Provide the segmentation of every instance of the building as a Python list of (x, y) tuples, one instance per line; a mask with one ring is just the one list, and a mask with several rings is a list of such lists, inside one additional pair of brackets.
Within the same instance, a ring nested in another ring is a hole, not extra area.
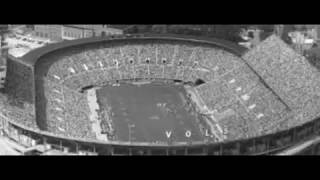
[(313, 34), (311, 33), (315, 31), (309, 30), (305, 30), (307, 31), (296, 31), (288, 33), (288, 35), (291, 39), (292, 43), (291, 47), (292, 46), (298, 53), (303, 54), (305, 53), (305, 51), (311, 48), (315, 42), (315, 34)]
[(68, 26), (69, 28), (71, 27), (75, 29), (82, 29), (85, 33), (87, 30), (87, 32), (91, 31), (92, 32), (91, 34), (93, 35), (89, 36), (85, 36), (88, 37), (95, 36), (112, 35), (123, 34), (123, 31), (121, 29), (110, 27), (112, 26), (106, 25), (64, 25), (64, 27)]
[(72, 25), (65, 25), (61, 27), (61, 35), (62, 39), (69, 40), (78, 39), (83, 38), (90, 37), (94, 36), (94, 32), (90, 29), (85, 27), (83, 27)]
[(282, 37), (284, 30), (284, 25), (275, 25), (274, 32), (275, 30), (275, 33), (278, 37)]
[(254, 26), (253, 26), (246, 29), (242, 29), (241, 33), (240, 31), (240, 37), (246, 42), (239, 42), (239, 45), (241, 45), (250, 49), (251, 48), (255, 47), (257, 45), (261, 42), (261, 34), (263, 31)]
[(47, 38), (53, 41), (61, 41), (62, 39), (61, 32), (62, 26), (60, 25), (35, 25), (34, 28), (34, 34), (32, 35), (42, 38)]
[(315, 40), (315, 41), (319, 42), (320, 40), (320, 25), (314, 25), (312, 29), (310, 30), (312, 35)]
[(63, 25), (62, 28), (62, 39), (73, 39), (86, 38), (96, 36), (115, 35), (123, 34), (123, 31), (119, 29), (108, 27), (110, 26), (104, 25)]
[(92, 37), (95, 36), (114, 35), (123, 34), (123, 31), (119, 29), (113, 28), (106, 25), (35, 25), (34, 28), (34, 35), (40, 37), (44, 38), (48, 38), (53, 41), (71, 40), (75, 39)]

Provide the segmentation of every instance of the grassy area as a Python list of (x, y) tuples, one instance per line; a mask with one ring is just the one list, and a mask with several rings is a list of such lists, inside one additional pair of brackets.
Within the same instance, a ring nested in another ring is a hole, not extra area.
[[(122, 84), (119, 86), (105, 86), (97, 91), (98, 99), (100, 107), (103, 110), (110, 106), (111, 117), (115, 126), (115, 131), (117, 139), (121, 141), (127, 141), (144, 142), (179, 142), (202, 141), (203, 137), (199, 129), (199, 126), (196, 121), (196, 116), (185, 104), (186, 100), (185, 98), (186, 93), (184, 87), (181, 85), (163, 84), (156, 83), (158, 84), (151, 83), (151, 84), (136, 85), (130, 84)], [(187, 131), (191, 131), (191, 137), (186, 136)]]

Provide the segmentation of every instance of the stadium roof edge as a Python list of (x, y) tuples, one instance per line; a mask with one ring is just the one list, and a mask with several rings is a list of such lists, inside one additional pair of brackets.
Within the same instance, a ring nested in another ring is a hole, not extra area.
[[(38, 59), (44, 55), (48, 53), (56, 51), (61, 49), (79, 45), (86, 44), (97, 43), (110, 40), (110, 41), (114, 41), (130, 39), (156, 39), (181, 40), (212, 44), (227, 49), (232, 52), (239, 56), (243, 56), (243, 53), (247, 51), (247, 49), (236, 44), (232, 42), (220, 39), (203, 37), (198, 37), (185, 35), (161, 34), (135, 34), (133, 35), (120, 35), (100, 37), (93, 37), (73, 40), (69, 41), (65, 41), (48, 45), (31, 51), (26, 54), (18, 59), (24, 63), (30, 66), (34, 66)], [(18, 58), (13, 58), (16, 59)]]

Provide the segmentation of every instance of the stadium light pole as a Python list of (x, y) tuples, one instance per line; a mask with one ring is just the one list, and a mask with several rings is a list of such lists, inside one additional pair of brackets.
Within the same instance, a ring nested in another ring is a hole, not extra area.
[(131, 128), (135, 126), (134, 125), (128, 124), (129, 134), (129, 141), (131, 144)]
[(128, 125), (129, 131), (129, 141), (131, 144), (131, 128), (130, 124)]

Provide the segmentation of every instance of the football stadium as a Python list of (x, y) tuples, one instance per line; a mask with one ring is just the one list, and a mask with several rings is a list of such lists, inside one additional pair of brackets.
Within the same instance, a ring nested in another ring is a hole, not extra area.
[(7, 63), (7, 73), (4, 90), (1, 94), (0, 125), (1, 133), (27, 148), (41, 146), (68, 154), (125, 155), (255, 155), (274, 154), (317, 136), (320, 129), (320, 72), (307, 61), (304, 57), (293, 50), (276, 35), (272, 35), (252, 49), (248, 50), (225, 40), (176, 35), (137, 34), (109, 37), (95, 37), (52, 44), (32, 51), (20, 58), (9, 56)]

